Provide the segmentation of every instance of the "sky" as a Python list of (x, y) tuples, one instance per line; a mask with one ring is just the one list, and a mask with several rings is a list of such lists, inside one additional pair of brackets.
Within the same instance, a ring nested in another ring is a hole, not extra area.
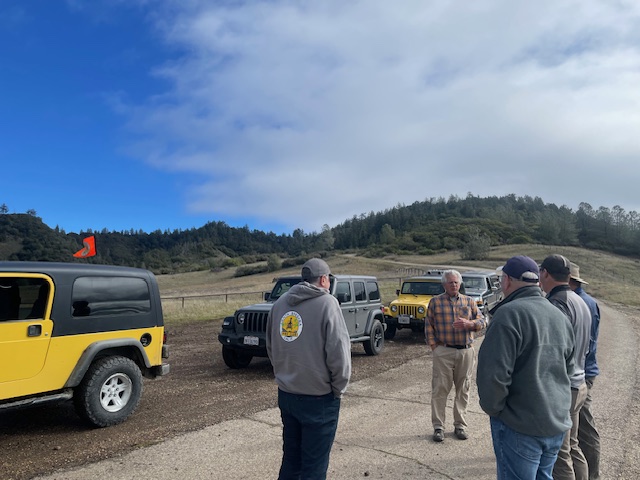
[(581, 202), (640, 212), (640, 3), (635, 0), (539, 0), (535, 2), (436, 0), (324, 0), (316, 3), (297, 0), (1, 0), (0, 7), (0, 200), (13, 214), (33, 210), (46, 224), (69, 232), (190, 229), (214, 221), (276, 233), (317, 232), (359, 215), (440, 197), (527, 195), (576, 210)]

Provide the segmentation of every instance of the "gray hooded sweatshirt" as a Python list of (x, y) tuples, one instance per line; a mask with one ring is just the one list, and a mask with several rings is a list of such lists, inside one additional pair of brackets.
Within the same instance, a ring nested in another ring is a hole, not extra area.
[(351, 373), (351, 346), (349, 334), (338, 301), (326, 289), (303, 282), (294, 286), (275, 302), (268, 316), (266, 342), (268, 356), (273, 366), (276, 382), (279, 388), (287, 393), (320, 396), (333, 392), (335, 397), (340, 398), (347, 388)]

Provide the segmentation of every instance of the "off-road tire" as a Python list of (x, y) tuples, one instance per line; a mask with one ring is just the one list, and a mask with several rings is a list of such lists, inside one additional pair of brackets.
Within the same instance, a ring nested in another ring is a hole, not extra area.
[(140, 400), (143, 388), (143, 378), (139, 367), (133, 360), (120, 356), (112, 356), (99, 359), (92, 363), (79, 386), (75, 389), (73, 399), (76, 410), (80, 417), (96, 427), (105, 427), (114, 425), (122, 422), (132, 414)]
[(397, 326), (394, 324), (387, 324), (387, 328), (384, 333), (384, 338), (387, 340), (391, 340), (395, 337), (397, 329)]
[(370, 334), (370, 339), (364, 342), (364, 349), (367, 355), (378, 355), (382, 351), (384, 344), (384, 329), (382, 324), (379, 320), (375, 320), (372, 326)]
[(222, 351), (223, 360), (228, 367), (232, 369), (239, 369), (246, 368), (250, 363), (254, 355), (242, 353), (229, 347), (223, 346)]

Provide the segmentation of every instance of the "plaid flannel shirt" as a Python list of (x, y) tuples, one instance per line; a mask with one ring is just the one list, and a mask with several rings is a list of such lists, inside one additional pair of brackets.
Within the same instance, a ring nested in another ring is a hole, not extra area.
[[(485, 320), (478, 308), (476, 302), (472, 297), (461, 294), (455, 297), (450, 297), (448, 294), (444, 293), (431, 299), (428, 306), (425, 327), (425, 332), (427, 344), (433, 348), (437, 345), (464, 345), (472, 343), (474, 338), (472, 332), (482, 330), (485, 326)], [(453, 323), (459, 316), (464, 316), (469, 319), (474, 320), (474, 327), (468, 330), (454, 329)], [(466, 306), (467, 310), (467, 315), (463, 315), (463, 310)]]

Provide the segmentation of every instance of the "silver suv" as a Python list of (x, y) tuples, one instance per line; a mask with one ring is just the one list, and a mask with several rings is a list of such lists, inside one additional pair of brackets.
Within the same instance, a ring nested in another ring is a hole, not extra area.
[[(352, 343), (363, 343), (365, 352), (369, 355), (378, 355), (383, 348), (385, 326), (379, 287), (376, 277), (353, 275), (335, 275), (331, 281), (330, 291), (339, 301)], [(218, 339), (222, 345), (222, 354), (224, 362), (229, 368), (238, 369), (248, 366), (253, 357), (267, 357), (265, 337), (267, 318), (274, 302), (294, 285), (302, 281), (300, 276), (279, 277), (271, 292), (265, 294), (265, 302), (240, 308), (234, 315), (225, 318)]]
[(470, 271), (462, 273), (463, 282), (466, 294), (475, 298), (479, 308), (485, 317), (488, 317), (488, 312), (497, 304), (503, 300), (504, 296), (501, 288), (498, 274), (494, 271)]

